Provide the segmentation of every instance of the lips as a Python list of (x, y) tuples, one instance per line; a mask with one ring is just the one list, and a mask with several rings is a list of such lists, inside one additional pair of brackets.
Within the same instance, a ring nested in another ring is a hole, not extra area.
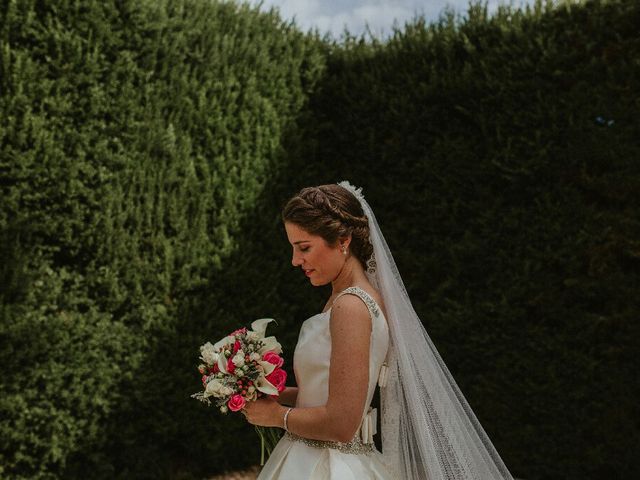
[(310, 270), (303, 269), (304, 272), (306, 276), (311, 276), (309, 275), (316, 270), (313, 269), (308, 269)]

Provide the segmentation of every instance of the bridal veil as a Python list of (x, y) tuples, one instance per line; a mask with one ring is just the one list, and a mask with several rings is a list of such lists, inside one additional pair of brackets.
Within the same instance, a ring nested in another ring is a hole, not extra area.
[(359, 200), (368, 219), (373, 255), (366, 265), (368, 279), (381, 294), (386, 308), (390, 334), (390, 343), (387, 359), (386, 385), (380, 389), (382, 450), (385, 462), (396, 478), (410, 480), (514, 480), (461, 392), (413, 308), (391, 253), (372, 211), (360, 189), (343, 180), (339, 184), (353, 193)]

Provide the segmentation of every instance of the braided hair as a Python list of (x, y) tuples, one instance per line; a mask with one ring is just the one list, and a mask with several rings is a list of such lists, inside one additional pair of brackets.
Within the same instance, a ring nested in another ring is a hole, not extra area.
[(364, 268), (373, 252), (373, 248), (370, 242), (368, 221), (358, 199), (348, 190), (337, 184), (328, 184), (315, 187), (307, 187), (302, 189), (287, 202), (283, 208), (281, 217), (283, 222), (289, 222), (298, 226), (310, 234), (322, 237), (328, 245), (335, 246), (340, 238), (352, 236), (350, 247), (353, 255), (359, 260)]

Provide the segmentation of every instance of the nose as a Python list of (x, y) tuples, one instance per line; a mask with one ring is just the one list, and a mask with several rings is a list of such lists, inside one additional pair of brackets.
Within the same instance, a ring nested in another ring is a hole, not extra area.
[(302, 261), (299, 255), (296, 254), (298, 253), (294, 250), (292, 257), (292, 264), (295, 268), (296, 267), (302, 264)]

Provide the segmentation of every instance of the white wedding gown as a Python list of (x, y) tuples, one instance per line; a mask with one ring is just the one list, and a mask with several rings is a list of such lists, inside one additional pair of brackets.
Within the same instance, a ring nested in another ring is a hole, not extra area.
[[(372, 320), (372, 330), (370, 342), (369, 380), (366, 406), (363, 412), (360, 426), (353, 440), (347, 443), (327, 442), (306, 439), (285, 433), (276, 446), (258, 476), (258, 480), (354, 480), (375, 479), (391, 480), (392, 476), (384, 465), (381, 452), (375, 448), (372, 438), (376, 428), (376, 410), (370, 407), (382, 365), (385, 359), (389, 343), (389, 330), (382, 311), (370, 295), (358, 287), (348, 287), (337, 296), (350, 293), (359, 296), (367, 306)], [(328, 395), (331, 342), (329, 324), (331, 307), (327, 311), (314, 315), (303, 322), (294, 354), (294, 371), (298, 388), (296, 407), (312, 407), (326, 404)]]

